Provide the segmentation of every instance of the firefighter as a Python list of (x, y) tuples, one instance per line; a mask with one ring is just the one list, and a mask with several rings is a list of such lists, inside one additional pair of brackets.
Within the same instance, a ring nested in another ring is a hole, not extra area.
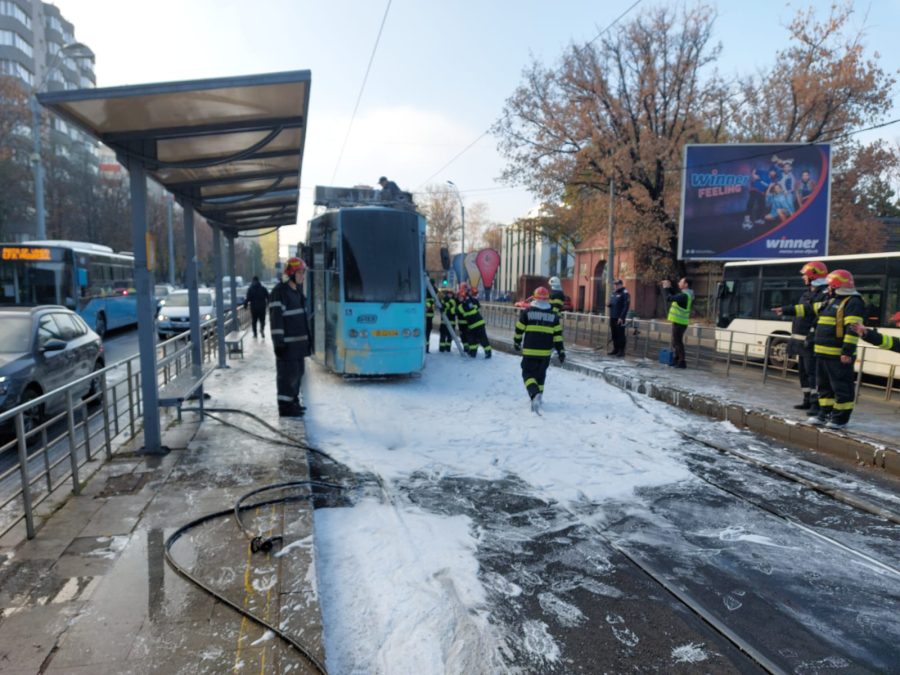
[(565, 353), (561, 325), (559, 315), (554, 312), (549, 301), (550, 293), (545, 287), (538, 287), (534, 292), (530, 306), (520, 311), (514, 332), (513, 345), (515, 350), (522, 353), (521, 367), (523, 380), (531, 401), (531, 410), (540, 415), (546, 372), (550, 363), (552, 349), (556, 349), (560, 364), (565, 362)]
[(425, 301), (425, 321), (424, 332), (426, 352), (427, 354), (430, 350), (430, 336), (432, 331), (434, 314), (434, 298), (426, 290)]
[(828, 274), (826, 280), (830, 295), (823, 302), (772, 308), (777, 315), (804, 316), (813, 315), (817, 317), (815, 326), (814, 351), (816, 359), (819, 412), (812, 423), (833, 429), (841, 429), (847, 426), (854, 407), (854, 378), (853, 363), (855, 359), (859, 337), (851, 330), (852, 326), (862, 322), (864, 303), (855, 286), (852, 274), (846, 270), (838, 269)]
[(465, 342), (468, 355), (472, 358), (476, 358), (479, 344), (483, 349), (486, 359), (490, 359), (492, 355), (492, 349), (486, 333), (485, 321), (480, 312), (480, 303), (477, 297), (477, 289), (469, 288), (467, 294), (458, 306), (458, 313), (465, 322), (467, 338)]
[(454, 316), (458, 335), (465, 353), (469, 354), (467, 320), (462, 310), (464, 301), (468, 298), (468, 286), (464, 281), (458, 285), (456, 298)]
[[(795, 316), (792, 322), (792, 349), (799, 359), (798, 368), (803, 401), (793, 407), (799, 410), (808, 410), (808, 416), (817, 416), (819, 411), (816, 383), (816, 365), (814, 348), (815, 316), (810, 314), (805, 316)], [(800, 297), (798, 304), (813, 304), (824, 301), (828, 294), (826, 279), (828, 271), (824, 263), (817, 261), (807, 262), (801, 269), (800, 273), (807, 288)]]
[(456, 301), (451, 290), (445, 289), (440, 292), (440, 308), (441, 320), (439, 330), (439, 352), (451, 352), (452, 338), (449, 326), (451, 326), (455, 320), (456, 310)]
[(305, 412), (305, 408), (300, 402), (299, 397), (304, 369), (304, 358), (310, 354), (309, 329), (306, 311), (306, 304), (302, 286), (306, 265), (300, 258), (291, 257), (285, 265), (284, 272), (286, 279), (275, 286), (270, 295), (270, 329), (276, 360), (276, 374), (277, 396), (279, 415), (283, 417), (301, 417)]
[(563, 309), (565, 298), (560, 279), (554, 276), (549, 279), (550, 291), (549, 300), (552, 309), (559, 317)]
[[(869, 329), (861, 323), (853, 324), (853, 330), (865, 341), (880, 348), (900, 353), (900, 339), (890, 335), (880, 333), (875, 329)], [(900, 310), (893, 315), (892, 320), (898, 328), (900, 326)]]

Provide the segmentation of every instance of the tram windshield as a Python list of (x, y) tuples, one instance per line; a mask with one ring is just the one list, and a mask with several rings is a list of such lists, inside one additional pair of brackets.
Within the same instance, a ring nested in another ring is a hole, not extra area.
[(422, 265), (416, 214), (389, 210), (367, 210), (351, 211), (342, 213), (344, 285), (346, 302), (377, 302), (384, 303), (421, 301)]

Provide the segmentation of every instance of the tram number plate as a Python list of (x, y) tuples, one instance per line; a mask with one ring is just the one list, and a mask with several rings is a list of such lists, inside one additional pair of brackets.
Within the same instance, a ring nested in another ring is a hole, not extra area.
[(373, 330), (372, 335), (377, 337), (388, 336), (398, 336), (398, 330)]

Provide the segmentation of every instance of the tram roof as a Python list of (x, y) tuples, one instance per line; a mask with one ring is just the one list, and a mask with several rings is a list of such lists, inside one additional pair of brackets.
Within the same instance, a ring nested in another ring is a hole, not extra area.
[(247, 230), (293, 224), (297, 221), (299, 189), (307, 121), (311, 75), (309, 70), (200, 80), (50, 92), (37, 95), (40, 103), (110, 147), (124, 165), (135, 162), (143, 165), (149, 175), (183, 203), (211, 221), (234, 230)]

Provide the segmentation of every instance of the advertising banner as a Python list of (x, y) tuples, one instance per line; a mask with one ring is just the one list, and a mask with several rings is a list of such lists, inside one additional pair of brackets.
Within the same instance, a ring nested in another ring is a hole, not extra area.
[(476, 264), (481, 274), (483, 284), (485, 289), (489, 291), (493, 285), (494, 278), (500, 262), (500, 257), (497, 251), (492, 248), (486, 248), (478, 251), (476, 258)]
[(468, 276), (465, 268), (465, 264), (464, 260), (465, 258), (464, 254), (460, 253), (453, 256), (452, 263), (452, 270), (455, 272), (457, 284), (468, 281)]
[(686, 145), (682, 189), (682, 206), (679, 236), (679, 260), (735, 260), (789, 257), (819, 257), (827, 255), (830, 201), (830, 146), (826, 144), (737, 144), (733, 145)]
[(481, 280), (481, 276), (480, 271), (476, 263), (477, 252), (473, 251), (465, 254), (464, 263), (468, 277), (469, 283), (473, 288), (477, 289)]

